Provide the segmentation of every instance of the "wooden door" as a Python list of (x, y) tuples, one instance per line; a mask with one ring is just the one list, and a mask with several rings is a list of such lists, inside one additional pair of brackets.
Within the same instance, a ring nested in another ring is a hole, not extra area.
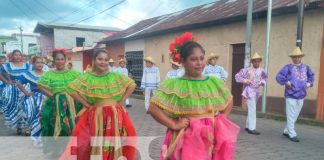
[(317, 105), (316, 120), (319, 120), (324, 121), (324, 27), (323, 25), (322, 42), (322, 46), (320, 58), (320, 66), (319, 75), (318, 92)]
[(233, 100), (234, 106), (241, 106), (242, 104), (242, 95), (241, 97), (243, 85), (240, 83), (236, 83), (235, 78), (235, 74), (239, 72), (244, 66), (245, 50), (245, 44), (243, 43), (241, 44), (236, 44), (232, 45), (233, 47), (233, 51), (232, 70), (232, 87), (231, 92), (232, 90)]
[(86, 70), (86, 69), (89, 64), (90, 66), (92, 62), (92, 58), (94, 50), (86, 50), (88, 51), (84, 51), (83, 54), (83, 71)]

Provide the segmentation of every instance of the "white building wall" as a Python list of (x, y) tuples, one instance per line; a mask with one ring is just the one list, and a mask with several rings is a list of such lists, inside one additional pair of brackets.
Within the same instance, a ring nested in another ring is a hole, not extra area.
[[(35, 44), (39, 46), (39, 36), (35, 35), (22, 35), (23, 47), (23, 51), (22, 49), (23, 54), (29, 54), (29, 44)], [(20, 46), (21, 46), (21, 38), (19, 34), (14, 34), (15, 38), (16, 36), (17, 42)], [(21, 47), (19, 47), (18, 49), (21, 50)]]
[(145, 47), (145, 43), (144, 39), (141, 39), (137, 40), (129, 41), (125, 42), (125, 52), (136, 51), (144, 51)]
[(55, 28), (54, 31), (54, 47), (57, 48), (63, 48), (70, 49), (74, 47), (76, 47), (76, 38), (78, 37), (85, 38), (85, 46), (90, 46), (95, 42), (97, 42), (106, 36), (105, 35), (102, 31), (93, 31), (75, 30), (67, 29)]

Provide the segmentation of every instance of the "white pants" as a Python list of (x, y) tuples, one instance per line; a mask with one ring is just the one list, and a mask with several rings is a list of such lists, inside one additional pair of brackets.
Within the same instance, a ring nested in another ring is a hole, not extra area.
[(298, 117), (303, 105), (304, 101), (304, 99), (299, 99), (286, 98), (286, 111), (287, 123), (284, 129), (284, 133), (288, 134), (290, 137), (294, 137), (298, 135), (297, 134), (295, 130), (295, 122), (297, 121)]
[(149, 106), (149, 102), (151, 97), (152, 97), (154, 89), (149, 89), (145, 88), (145, 106), (146, 112), (148, 110)]
[(129, 105), (129, 100), (128, 97), (125, 101), (125, 105)]
[(250, 130), (255, 130), (256, 128), (256, 103), (257, 103), (256, 99), (248, 99), (247, 101), (248, 113), (246, 121), (246, 128), (248, 128)]

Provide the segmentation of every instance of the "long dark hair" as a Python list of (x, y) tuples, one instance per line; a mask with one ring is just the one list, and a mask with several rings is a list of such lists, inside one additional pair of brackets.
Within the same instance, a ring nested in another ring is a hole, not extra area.
[(94, 67), (95, 69), (95, 63), (94, 65), (95, 60), (98, 56), (100, 53), (104, 53), (108, 55), (108, 52), (106, 50), (102, 49), (95, 49), (92, 57), (92, 62), (91, 67), (93, 72)]
[(18, 52), (22, 55), (22, 52), (20, 50), (16, 49), (12, 51), (12, 55)]
[(36, 56), (32, 58), (32, 63), (35, 64), (37, 59), (41, 59), (43, 62), (43, 59), (41, 57), (37, 56)]
[(182, 46), (180, 51), (181, 57), (184, 61), (185, 60), (192, 54), (193, 49), (197, 48), (201, 49), (201, 50), (205, 55), (205, 51), (202, 46), (198, 43), (193, 41), (188, 41), (190, 42), (187, 42)]
[(93, 54), (92, 59), (93, 61), (97, 58), (100, 53), (104, 53), (108, 55), (108, 52), (106, 50), (102, 49), (96, 49)]
[(56, 57), (61, 54), (62, 55), (64, 56), (64, 59), (66, 59), (66, 56), (64, 52), (59, 50), (57, 51), (53, 51), (52, 57), (53, 55), (53, 59), (55, 62)]

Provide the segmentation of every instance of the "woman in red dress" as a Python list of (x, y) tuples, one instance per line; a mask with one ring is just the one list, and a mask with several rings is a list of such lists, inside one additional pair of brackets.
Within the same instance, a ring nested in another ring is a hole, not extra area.
[[(125, 101), (132, 93), (136, 86), (133, 80), (119, 73), (110, 72), (108, 66), (108, 60), (109, 60), (107, 52), (103, 50), (95, 50), (93, 58), (93, 66), (91, 70), (87, 70), (84, 74), (69, 84), (68, 89), (69, 94), (76, 100), (83, 104), (84, 109), (79, 112), (81, 115), (75, 129), (72, 134), (72, 137), (65, 151), (60, 159), (79, 159), (86, 160), (93, 159), (114, 160), (123, 157), (127, 158), (129, 160), (135, 159), (136, 131), (124, 107)], [(127, 147), (124, 143), (128, 143)]]

